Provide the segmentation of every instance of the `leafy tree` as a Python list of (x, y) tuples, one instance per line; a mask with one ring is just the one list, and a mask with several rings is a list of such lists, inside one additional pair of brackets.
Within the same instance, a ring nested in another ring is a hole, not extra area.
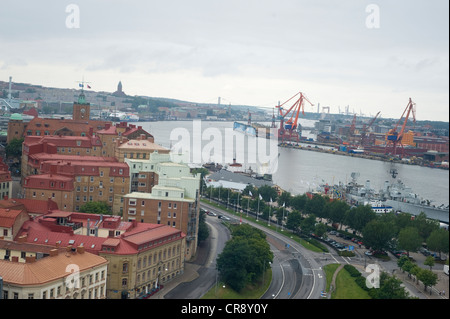
[(418, 249), (421, 245), (423, 240), (419, 234), (419, 232), (417, 228), (413, 227), (406, 227), (399, 232), (398, 238), (398, 242), (400, 247), (407, 251), (407, 255), (409, 256), (409, 252), (414, 252), (418, 250)]
[(110, 206), (105, 202), (98, 201), (94, 201), (92, 202), (88, 202), (80, 207), (80, 212), (87, 213), (97, 214), (112, 215), (112, 211)]
[(387, 273), (383, 272), (380, 275), (380, 285), (379, 289), (373, 289), (369, 292), (373, 299), (409, 299), (409, 294), (402, 285), (402, 281), (394, 276), (390, 277)]
[(330, 218), (332, 222), (340, 224), (340, 227), (342, 227), (342, 222), (343, 222), (345, 218), (345, 214), (350, 207), (349, 206), (346, 202), (338, 200), (334, 200), (329, 202), (325, 205), (328, 207), (329, 217)]
[(314, 214), (311, 214), (301, 222), (301, 229), (304, 233), (309, 234), (309, 233), (314, 231), (316, 222), (316, 218)]
[(301, 194), (303, 195), (297, 195), (291, 198), (291, 204), (292, 208), (301, 212), (305, 207), (309, 199), (305, 194)]
[(352, 228), (357, 231), (361, 232), (363, 228), (367, 225), (367, 223), (376, 218), (376, 214), (369, 205), (362, 205), (349, 209), (347, 214), (345, 218), (345, 223)]
[(265, 269), (270, 266), (269, 264), (273, 259), (273, 254), (263, 232), (247, 224), (236, 226), (232, 232), (232, 239), (227, 242), (222, 252), (217, 259), (217, 266), (222, 280), (226, 283), (233, 289), (239, 292), (244, 287), (249, 283), (254, 283), (262, 274)]
[(292, 197), (290, 192), (283, 192), (278, 198), (278, 204), (279, 206), (283, 206), (285, 203), (285, 207), (289, 207), (290, 205), (291, 199)]
[(435, 261), (433, 256), (428, 256), (425, 261), (424, 264), (425, 265), (429, 266), (430, 268), (431, 271), (433, 269), (431, 268), (435, 265)]
[(200, 210), (199, 220), (198, 239), (198, 243), (205, 240), (209, 237), (209, 231), (208, 226), (207, 226), (205, 221), (206, 217), (206, 213), (202, 210)]
[(317, 195), (317, 194), (313, 196), (311, 200), (307, 201), (303, 211), (307, 214), (314, 214), (318, 217), (323, 218), (329, 218), (329, 216), (326, 209), (325, 209), (327, 201), (324, 197)]
[(419, 235), (424, 239), (428, 238), (434, 229), (435, 230), (439, 229), (439, 222), (436, 220), (429, 219), (425, 213), (421, 212), (419, 215), (415, 216), (415, 217), (412, 223), (414, 227), (418, 228)]
[(268, 185), (264, 185), (258, 188), (258, 194), (260, 194), (265, 202), (270, 202), (271, 198), (273, 202), (277, 201), (278, 195), (276, 189)]
[(379, 219), (374, 219), (365, 226), (362, 231), (363, 236), (365, 245), (370, 247), (375, 250), (385, 250), (388, 248), (391, 241), (393, 237), (394, 232), (390, 224), (383, 221)]
[(415, 267), (415, 264), (408, 259), (409, 260), (406, 260), (403, 264), (401, 268), (402, 270), (407, 272), (409, 277), (411, 277), (411, 272), (414, 267)]
[(321, 223), (317, 223), (315, 226), (315, 228), (314, 232), (318, 237), (322, 237), (327, 231), (327, 226), (325, 224)]
[(436, 229), (431, 232), (430, 236), (426, 240), (428, 248), (434, 251), (438, 251), (441, 256), (441, 252), (446, 253), (450, 252), (449, 251), (449, 233), (447, 230), (443, 229)]
[[(289, 214), (287, 218), (286, 225), (287, 228), (292, 230), (296, 233), (299, 229), (302, 223), (302, 218), (300, 212), (299, 212), (295, 210), (290, 213)], [(303, 226), (302, 229), (303, 231)]]
[[(438, 277), (437, 278), (437, 274), (436, 274), (431, 271), (427, 269), (422, 269), (418, 274), (417, 276), (419, 280), (423, 283), (425, 287), (425, 292), (427, 287), (431, 287), (435, 285), (436, 285)], [(430, 293), (431, 295), (431, 291), (430, 289)]]
[(401, 270), (403, 268), (403, 264), (408, 261), (409, 261), (409, 257), (402, 255), (404, 256), (402, 256), (398, 259), (397, 264)]
[(15, 138), (14, 138), (9, 142), (5, 148), (6, 156), (9, 157), (20, 158), (22, 154), (22, 145), (24, 141), (24, 139), (23, 137), (19, 139)]

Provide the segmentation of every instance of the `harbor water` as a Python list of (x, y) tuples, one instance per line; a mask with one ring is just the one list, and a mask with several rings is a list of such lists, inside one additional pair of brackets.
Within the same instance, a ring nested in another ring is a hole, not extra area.
[[(424, 199), (430, 200), (433, 206), (449, 205), (449, 171), (445, 170), (414, 165), (402, 164), (313, 151), (305, 149), (295, 149), (278, 147), (276, 151), (277, 164), (272, 172), (273, 182), (285, 190), (295, 195), (315, 190), (320, 184), (328, 183), (330, 185), (341, 183), (346, 184), (352, 180), (352, 172), (359, 172), (358, 182), (364, 185), (368, 179), (372, 188), (376, 190), (381, 189), (386, 181), (393, 181), (389, 171), (393, 168), (397, 169), (398, 174), (397, 179), (401, 179), (415, 193)], [(197, 164), (213, 161), (224, 165), (232, 162), (233, 157), (247, 169), (258, 171), (260, 162), (254, 160), (256, 154), (248, 154), (256, 151), (254, 147), (256, 137), (245, 136), (245, 148), (240, 148), (226, 139), (233, 127), (233, 122), (203, 121), (177, 121), (143, 122), (137, 123), (145, 130), (153, 135), (156, 143), (170, 149), (182, 140), (185, 145), (184, 149), (191, 153), (187, 158), (186, 162)], [(311, 120), (299, 119), (302, 126), (307, 127), (313, 127), (315, 121)], [(308, 137), (313, 136), (310, 132), (306, 131), (301, 134)], [(178, 137), (180, 132), (185, 134), (183, 138)], [(212, 149), (212, 145), (222, 149)], [(266, 150), (267, 154), (275, 150)]]

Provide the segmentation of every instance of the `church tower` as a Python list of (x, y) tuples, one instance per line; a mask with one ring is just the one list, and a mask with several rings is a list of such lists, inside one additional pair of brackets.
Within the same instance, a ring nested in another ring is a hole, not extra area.
[(82, 90), (78, 98), (78, 102), (74, 102), (73, 109), (73, 120), (78, 121), (89, 121), (90, 117), (90, 103), (87, 103), (85, 98), (84, 91)]

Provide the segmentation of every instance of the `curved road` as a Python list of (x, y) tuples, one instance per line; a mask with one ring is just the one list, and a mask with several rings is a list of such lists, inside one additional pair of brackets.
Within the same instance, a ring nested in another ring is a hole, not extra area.
[[(273, 231), (250, 221), (244, 220), (242, 221), (262, 230), (266, 233), (268, 241), (274, 254), (274, 258), (272, 266), (272, 281), (269, 288), (262, 298), (269, 299), (275, 298), (284, 299), (317, 299), (321, 298), (321, 293), (325, 288), (326, 280), (323, 272), (319, 265), (315, 260), (318, 254), (307, 250), (301, 245), (287, 237), (280, 231)], [(226, 215), (239, 221), (237, 216), (225, 212), (205, 203), (201, 203), (201, 207), (219, 214)], [(211, 258), (215, 258), (223, 247), (224, 244), (211, 254)], [(209, 216), (208, 221), (219, 220), (218, 218)]]

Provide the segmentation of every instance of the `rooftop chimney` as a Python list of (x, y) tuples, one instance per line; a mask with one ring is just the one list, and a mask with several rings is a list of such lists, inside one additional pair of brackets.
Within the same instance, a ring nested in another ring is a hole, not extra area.
[(85, 250), (84, 246), (81, 246), (81, 245), (77, 247), (77, 251), (79, 254), (83, 254)]
[(34, 256), (26, 256), (26, 263), (32, 263), (36, 261), (36, 257)]

